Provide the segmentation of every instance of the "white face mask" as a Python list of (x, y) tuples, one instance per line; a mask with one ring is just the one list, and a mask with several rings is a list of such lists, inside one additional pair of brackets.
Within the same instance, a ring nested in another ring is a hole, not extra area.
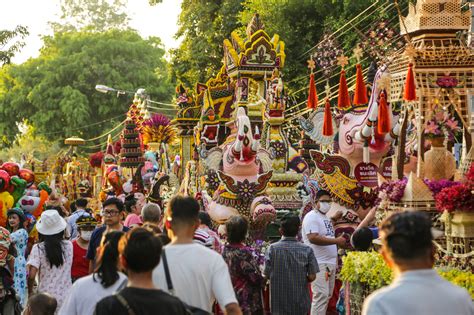
[(83, 240), (88, 241), (91, 239), (91, 234), (92, 236), (93, 231), (81, 231), (80, 236)]
[(319, 211), (324, 214), (325, 214), (330, 210), (331, 204), (330, 202), (319, 202)]

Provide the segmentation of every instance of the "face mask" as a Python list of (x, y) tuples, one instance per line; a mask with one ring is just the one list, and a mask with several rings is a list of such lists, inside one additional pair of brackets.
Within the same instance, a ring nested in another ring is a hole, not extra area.
[(86, 241), (89, 241), (91, 239), (92, 231), (82, 231), (81, 234), (80, 233), (82, 239)]
[(320, 202), (319, 205), (320, 205), (319, 210), (321, 213), (325, 214), (330, 210), (331, 204), (332, 203), (326, 202)]

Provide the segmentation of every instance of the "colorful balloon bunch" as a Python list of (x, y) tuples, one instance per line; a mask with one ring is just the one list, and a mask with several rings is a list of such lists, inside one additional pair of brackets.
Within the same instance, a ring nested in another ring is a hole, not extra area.
[(28, 169), (21, 169), (18, 164), (11, 162), (7, 162), (0, 166), (0, 226), (5, 226), (7, 218), (7, 211), (16, 205), (22, 209), (30, 222), (36, 222), (35, 218), (40, 217), (44, 205), (48, 198), (51, 190), (47, 184), (42, 182), (36, 186), (34, 173)]

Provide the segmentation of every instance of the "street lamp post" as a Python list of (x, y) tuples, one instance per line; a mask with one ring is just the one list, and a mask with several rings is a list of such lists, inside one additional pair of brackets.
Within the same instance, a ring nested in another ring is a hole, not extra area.
[[(176, 112), (175, 105), (151, 100), (149, 95), (147, 94), (145, 89), (140, 88), (135, 92), (113, 88), (102, 84), (99, 84), (94, 87), (98, 92), (106, 94), (114, 92), (117, 93), (117, 97), (121, 96), (119, 95), (133, 94), (144, 100), (143, 104), (143, 108), (141, 108), (141, 112), (143, 112), (144, 119), (150, 119), (150, 114), (148, 108), (154, 109), (158, 112), (163, 114), (167, 116), (171, 114)], [(160, 107), (156, 107), (148, 105), (150, 103), (160, 105)]]

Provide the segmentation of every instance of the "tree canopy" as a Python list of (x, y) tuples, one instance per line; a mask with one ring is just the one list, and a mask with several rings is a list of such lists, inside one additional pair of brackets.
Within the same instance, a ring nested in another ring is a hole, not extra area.
[(217, 74), (222, 65), (223, 53), (223, 40), (228, 37), (233, 30), (242, 26), (239, 17), (242, 7), (243, 0), (203, 0), (199, 1), (191, 0), (183, 0), (181, 7), (182, 9), (178, 20), (179, 28), (176, 36), (184, 38), (178, 49), (171, 50), (171, 75), (173, 79), (183, 82), (189, 86), (191, 86), (198, 82), (204, 82), (211, 77)]
[(27, 28), (23, 26), (19, 25), (15, 29), (11, 30), (0, 30), (0, 66), (10, 63), (11, 59), (25, 44), (24, 39), (29, 33)]
[(90, 138), (98, 135), (111, 128), (124, 119), (124, 115), (131, 102), (131, 96), (116, 97), (99, 93), (95, 89), (95, 84), (103, 84), (125, 90), (133, 91), (138, 88), (145, 88), (155, 101), (169, 101), (173, 89), (168, 81), (166, 72), (167, 64), (163, 57), (165, 53), (159, 38), (142, 39), (134, 30), (111, 30), (103, 33), (87, 32), (78, 32), (56, 33), (53, 37), (44, 37), (44, 46), (39, 57), (31, 59), (20, 65), (6, 65), (0, 71), (0, 130), (4, 136), (3, 143), (8, 145), (14, 138), (17, 132), (16, 123), (27, 119), (39, 134), (58, 139), (74, 135)]
[[(299, 90), (308, 84), (307, 79), (308, 72), (306, 60), (309, 59), (309, 52), (321, 39), (324, 32), (332, 32), (342, 27), (351, 19), (376, 2), (376, 0), (360, 0), (356, 1), (344, 0), (301, 0), (297, 1), (239, 0), (198, 1), (188, 0), (183, 0), (181, 13), (179, 19), (179, 29), (176, 36), (184, 38), (178, 49), (171, 51), (171, 69), (172, 77), (191, 86), (198, 82), (203, 82), (215, 75), (222, 65), (223, 51), (222, 44), (224, 38), (229, 38), (232, 31), (238, 29), (242, 32), (254, 13), (259, 13), (269, 35), (278, 34), (285, 43), (286, 63), (284, 70), (284, 79), (291, 90)], [(352, 54), (355, 43), (361, 39), (358, 31), (352, 29), (341, 37), (339, 44), (346, 54)], [(370, 16), (363, 15), (364, 21), (360, 26), (361, 31), (383, 16), (384, 13), (372, 12)], [(400, 0), (402, 7), (406, 7), (408, 0)], [(396, 17), (397, 11), (392, 7), (390, 14)]]
[(49, 22), (55, 32), (75, 31), (84, 30), (102, 32), (112, 29), (125, 29), (129, 27), (128, 23), (130, 19), (125, 12), (126, 8), (126, 0), (60, 0), (61, 10), (60, 22)]

